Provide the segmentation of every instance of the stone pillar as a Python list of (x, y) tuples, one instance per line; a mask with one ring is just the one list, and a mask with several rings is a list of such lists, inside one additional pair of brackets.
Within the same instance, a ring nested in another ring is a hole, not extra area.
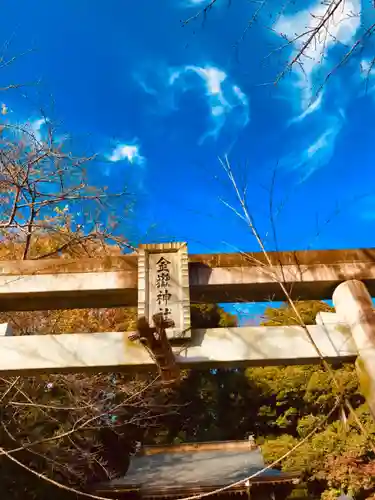
[(356, 366), (362, 391), (366, 399), (373, 417), (375, 418), (375, 314), (371, 297), (366, 287), (361, 281), (355, 280), (350, 280), (340, 284), (333, 293), (333, 301), (339, 320), (347, 323), (351, 330), (352, 336), (358, 352), (358, 356)]

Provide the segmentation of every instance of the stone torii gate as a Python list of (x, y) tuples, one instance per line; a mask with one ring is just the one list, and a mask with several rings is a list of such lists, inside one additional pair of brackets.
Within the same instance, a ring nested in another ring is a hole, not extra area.
[(272, 264), (270, 269), (261, 253), (237, 254), (188, 255), (186, 243), (142, 245), (137, 253), (125, 256), (74, 260), (64, 259), (0, 262), (0, 311), (138, 306), (139, 323), (137, 333), (117, 332), (22, 336), (12, 336), (10, 325), (3, 325), (0, 343), (0, 373), (4, 375), (28, 375), (41, 373), (148, 369), (157, 363), (165, 380), (178, 378), (178, 368), (302, 364), (319, 362), (320, 358), (303, 328), (298, 326), (218, 328), (202, 330), (190, 330), (190, 303), (210, 303), (285, 300), (280, 285), (281, 281), (294, 299), (333, 299), (337, 312), (320, 314), (316, 325), (307, 328), (320, 352), (327, 361), (357, 361), (368, 402), (375, 416), (375, 321), (371, 297), (375, 295), (375, 249), (331, 251), (281, 252), (269, 254)]

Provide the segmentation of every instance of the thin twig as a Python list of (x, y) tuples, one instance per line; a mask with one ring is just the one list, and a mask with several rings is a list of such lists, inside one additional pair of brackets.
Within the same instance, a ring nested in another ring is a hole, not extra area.
[[(221, 164), (227, 174), (230, 181), (234, 189), (236, 196), (244, 215), (240, 217), (245, 220), (257, 242), (265, 258), (268, 265), (272, 270), (272, 262), (256, 227), (253, 219), (249, 212), (247, 207), (241, 195), (236, 181), (233, 174), (228, 158), (225, 156), (225, 162), (220, 159)], [(330, 376), (340, 394), (343, 394), (343, 387), (337, 379), (331, 367), (327, 362), (313, 338), (302, 317), (290, 295), (283, 281), (277, 280), (278, 283), (286, 299), (293, 311), (300, 325), (304, 330), (309, 340), (320, 359), (323, 366)], [(355, 412), (350, 402), (347, 398), (344, 398), (345, 403), (361, 431), (369, 440), (370, 444), (374, 453), (375, 453), (375, 445), (369, 434)], [(240, 213), (235, 208), (227, 204), (235, 213)]]

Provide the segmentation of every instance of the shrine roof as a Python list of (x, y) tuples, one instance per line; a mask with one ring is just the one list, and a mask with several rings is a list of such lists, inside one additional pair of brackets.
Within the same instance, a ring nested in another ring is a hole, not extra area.
[[(108, 485), (110, 489), (118, 491), (137, 491), (143, 496), (171, 496), (180, 494), (187, 491), (192, 492), (207, 491), (225, 486), (242, 480), (262, 470), (266, 466), (260, 448), (251, 448), (249, 441), (232, 441), (228, 442), (202, 443), (160, 447), (145, 447), (140, 454), (132, 457), (128, 471), (125, 477), (114, 480)], [(292, 473), (284, 473), (274, 469), (267, 469), (249, 481), (252, 484), (269, 483), (273, 484), (282, 483), (298, 483), (299, 475)], [(235, 486), (230, 490), (244, 491), (248, 485), (243, 484)]]

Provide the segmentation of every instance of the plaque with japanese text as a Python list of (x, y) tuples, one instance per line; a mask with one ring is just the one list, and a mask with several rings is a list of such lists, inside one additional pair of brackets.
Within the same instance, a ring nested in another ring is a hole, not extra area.
[(187, 243), (167, 243), (163, 244), (142, 245), (139, 249), (138, 266), (138, 317), (145, 316), (151, 324), (153, 314), (162, 313), (166, 320), (173, 320), (175, 327), (167, 329), (167, 338), (190, 338), (190, 305)]

